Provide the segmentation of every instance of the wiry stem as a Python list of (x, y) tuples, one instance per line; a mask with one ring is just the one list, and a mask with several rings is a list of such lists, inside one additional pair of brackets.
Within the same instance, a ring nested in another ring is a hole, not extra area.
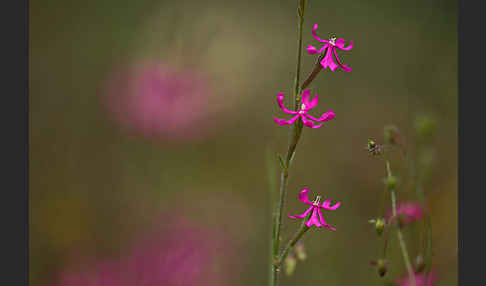
[[(390, 191), (391, 199), (392, 203), (393, 219), (397, 227), (397, 234), (402, 254), (409, 275), (410, 283), (411, 281), (411, 286), (416, 286), (415, 275), (409, 257), (407, 249), (400, 226), (398, 224), (398, 220), (396, 204), (396, 196), (394, 188), (393, 187)], [(389, 177), (392, 176), (390, 168), (390, 165), (388, 161), (386, 161), (386, 165), (387, 173)]]
[(305, 220), (303, 220), (301, 225), (297, 232), (294, 234), (293, 238), (289, 241), (288, 242), (282, 251), (278, 259), (275, 263), (279, 267), (283, 262), (289, 253), (293, 248), (295, 245), (305, 233), (306, 231), (310, 229), (309, 227), (305, 225)]
[(303, 83), (300, 89), (300, 90), (304, 90), (315, 78), (319, 72), (323, 69), (322, 65), (320, 63), (324, 57), (326, 55), (322, 54), (317, 58), (317, 59), (315, 63), (314, 68), (307, 78)]
[(299, 5), (297, 10), (298, 18), (298, 46), (296, 72), (294, 83), (294, 93), (295, 105), (294, 107), (296, 111), (300, 105), (301, 100), (300, 89), (299, 91), (300, 75), (301, 66), (302, 50), (303, 27), (305, 8), (306, 4), (306, 0), (300, 0)]
[(425, 267), (426, 277), (426, 282), (430, 272), (432, 261), (432, 228), (431, 223), (430, 214), (426, 206), (425, 196), (424, 191), (422, 187), (422, 176), (417, 171), (411, 159), (410, 158), (408, 150), (404, 146), (401, 145), (403, 152), (405, 158), (409, 166), (409, 170), (415, 182), (414, 188), (420, 203), (422, 210), (425, 214), (424, 216), (426, 233), (427, 241), (425, 248), (425, 254), (426, 258), (425, 262), (426, 268)]
[[(278, 206), (278, 212), (276, 221), (275, 233), (273, 237), (273, 259), (278, 260), (278, 255), (280, 240), (280, 235), (282, 224), (282, 216), (285, 203), (287, 188), (288, 177), (289, 175), (288, 171), (295, 153), (295, 150), (302, 131), (303, 124), (300, 119), (293, 125), (290, 137), (290, 141), (285, 161), (285, 166), (282, 167), (280, 186), (280, 196)], [(296, 73), (294, 83), (294, 97), (295, 103), (294, 110), (298, 110), (300, 104), (301, 98), (299, 87), (301, 65), (302, 49), (302, 39), (303, 29), (304, 13), (306, 4), (306, 0), (299, 0), (298, 10), (297, 8), (298, 16), (298, 47), (297, 58)], [(272, 274), (269, 281), (269, 286), (277, 286), (279, 281), (279, 275), (280, 265), (272, 264)]]

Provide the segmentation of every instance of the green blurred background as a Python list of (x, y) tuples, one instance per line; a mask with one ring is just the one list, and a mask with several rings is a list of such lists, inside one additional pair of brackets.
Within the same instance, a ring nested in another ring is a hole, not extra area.
[[(30, 273), (31, 285), (54, 285), (55, 276), (75, 259), (77, 253), (103, 258), (122, 256), (128, 246), (155, 223), (164, 225), (159, 215), (177, 208), (177, 212), (201, 226), (223, 229), (235, 250), (229, 259), (235, 262), (226, 265), (228, 277), (222, 285), (263, 285), (267, 280), (272, 186), (278, 186), (278, 162), (274, 153), (286, 151), (288, 129), (274, 124), (273, 116), (283, 117), (276, 104), (277, 92), (291, 93), (296, 60), (297, 36), (296, 1), (124, 1), (101, 0), (71, 1), (30, 1)], [(383, 162), (368, 155), (365, 148), (369, 136), (383, 143), (383, 126), (395, 124), (406, 138), (412, 154), (417, 154), (414, 119), (423, 115), (434, 117), (438, 124), (434, 136), (423, 144), (433, 157), (424, 187), (428, 197), (433, 229), (434, 266), (442, 286), (457, 285), (457, 2), (448, 0), (340, 1), (309, 0), (304, 23), (304, 45), (317, 45), (311, 34), (312, 24), (319, 24), (318, 34), (324, 39), (331, 33), (356, 43), (352, 51), (340, 53), (341, 62), (354, 68), (351, 73), (323, 71), (311, 85), (312, 92), (319, 94), (320, 103), (312, 114), (317, 115), (330, 109), (336, 111), (336, 118), (321, 129), (305, 129), (290, 174), (288, 203), (285, 213), (299, 213), (303, 207), (297, 199), (297, 193), (304, 186), (310, 187), (311, 196), (319, 194), (342, 202), (342, 206), (327, 216), (327, 221), (339, 231), (318, 230), (304, 238), (309, 259), (298, 264), (294, 275), (283, 279), (282, 285), (378, 285), (401, 276), (405, 271), (396, 241), (392, 240), (390, 270), (385, 279), (380, 279), (368, 261), (379, 258), (382, 244), (367, 221), (377, 215), (383, 188)], [(124, 131), (108, 114), (103, 104), (104, 86), (113, 71), (120, 67), (147, 60), (153, 60), (179, 67), (198, 69), (210, 76), (211, 103), (214, 107), (206, 136), (196, 140), (150, 140)], [(394, 156), (392, 164), (401, 180), (397, 199), (417, 199), (407, 186), (407, 171), (399, 156)], [(418, 247), (415, 226), (405, 230), (412, 255)], [(311, 71), (315, 57), (303, 54), (303, 78)], [(297, 222), (285, 219), (285, 239), (296, 229)]]

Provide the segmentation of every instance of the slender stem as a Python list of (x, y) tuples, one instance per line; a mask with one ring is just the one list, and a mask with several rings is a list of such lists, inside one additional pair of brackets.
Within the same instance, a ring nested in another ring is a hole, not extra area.
[[(413, 163), (405, 147), (402, 147), (403, 152), (405, 157), (408, 162), (409, 167), (409, 171), (414, 179), (415, 183), (414, 188), (420, 203), (422, 209), (425, 214), (424, 216), (424, 220), (426, 235), (426, 239), (427, 239), (425, 248), (426, 278), (426, 282), (431, 268), (432, 258), (431, 259), (432, 253), (432, 229), (430, 215), (429, 211), (426, 207), (425, 196), (424, 191), (422, 187), (422, 177), (419, 172), (417, 172), (416, 168)], [(419, 145), (418, 151), (419, 153), (421, 149), (419, 143), (416, 144)]]
[(386, 226), (386, 231), (385, 235), (384, 244), (383, 256), (384, 260), (386, 258), (386, 254), (391, 231), (390, 232), (391, 227), (391, 223), (387, 223)]
[[(278, 206), (278, 211), (277, 218), (275, 222), (275, 234), (273, 238), (273, 259), (274, 261), (278, 259), (278, 255), (280, 240), (280, 236), (282, 224), (282, 216), (285, 203), (288, 179), (289, 174), (288, 171), (292, 161), (298, 141), (300, 138), (302, 131), (303, 124), (300, 119), (293, 125), (290, 137), (290, 141), (285, 161), (285, 166), (282, 168), (280, 186), (280, 196)], [(302, 50), (302, 43), (303, 25), (306, 0), (299, 0), (298, 10), (297, 8), (298, 16), (298, 49), (297, 56), (296, 73), (294, 83), (294, 97), (295, 103), (294, 110), (298, 110), (301, 97), (299, 90)], [(269, 280), (269, 286), (278, 286), (279, 278), (280, 265), (272, 264), (272, 274)]]
[(306, 232), (310, 229), (309, 227), (305, 225), (305, 221), (304, 219), (300, 227), (293, 237), (286, 245), (282, 251), (277, 261), (276, 262), (277, 266), (280, 266), (288, 255), (295, 245)]
[(276, 170), (274, 162), (274, 155), (270, 148), (267, 148), (266, 157), (266, 161), (269, 187), (270, 191), (270, 206), (272, 210), (272, 227), (270, 244), (269, 248), (270, 250), (269, 257), (270, 259), (269, 276), (273, 281), (273, 249), (275, 240), (276, 232), (276, 224), (278, 212), (277, 205), (273, 202), (277, 195), (276, 194)]
[(307, 78), (303, 83), (300, 89), (300, 90), (304, 90), (305, 88), (309, 86), (310, 83), (314, 80), (317, 75), (323, 68), (321, 64), (320, 63), (324, 57), (324, 54), (321, 54), (317, 59), (314, 65), (314, 68)]
[(298, 46), (296, 71), (294, 83), (294, 93), (295, 105), (294, 107), (296, 111), (300, 105), (301, 99), (299, 88), (301, 68), (302, 49), (303, 29), (304, 16), (306, 3), (306, 0), (300, 0), (299, 5), (297, 10), (298, 18)]
[[(396, 197), (395, 190), (391, 188), (390, 192), (392, 204), (393, 215), (393, 219), (394, 221), (397, 226), (397, 234), (402, 254), (408, 273), (411, 284), (411, 286), (416, 286), (415, 275), (409, 257), (407, 249), (400, 226), (398, 224), (398, 220), (396, 204)], [(390, 165), (388, 161), (386, 161), (386, 167), (388, 175), (388, 176), (392, 176), (391, 175)]]

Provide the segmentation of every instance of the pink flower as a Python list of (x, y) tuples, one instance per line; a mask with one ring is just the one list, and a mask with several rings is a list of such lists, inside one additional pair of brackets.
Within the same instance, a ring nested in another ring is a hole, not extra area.
[(287, 215), (291, 218), (305, 218), (312, 212), (310, 219), (306, 222), (306, 226), (310, 227), (314, 225), (319, 228), (323, 226), (328, 228), (331, 230), (335, 231), (336, 229), (325, 222), (322, 214), (321, 209), (330, 210), (335, 210), (340, 206), (341, 202), (338, 202), (332, 206), (330, 204), (330, 200), (326, 200), (320, 205), (319, 203), (322, 196), (318, 196), (314, 202), (309, 201), (308, 196), (308, 188), (303, 188), (299, 194), (299, 200), (306, 204), (311, 205), (305, 212), (299, 215)]
[[(437, 280), (436, 273), (434, 272), (430, 272), (427, 278), (426, 274), (422, 272), (423, 273), (415, 273), (415, 278), (416, 286), (431, 286), (435, 284)], [(397, 286), (410, 286), (412, 285), (408, 274), (405, 274), (404, 277), (396, 281)]]
[[(423, 214), (422, 208), (421, 207), (419, 203), (416, 203), (409, 202), (405, 203), (402, 203), (397, 206), (397, 214), (400, 219), (400, 223), (404, 225), (414, 222), (422, 218)], [(388, 220), (392, 220), (394, 218), (392, 210), (390, 210), (387, 217)]]
[[(326, 55), (320, 63), (324, 69), (328, 67), (333, 71), (339, 66), (343, 70), (347, 72), (353, 71), (351, 70), (353, 69), (341, 63), (339, 59), (337, 54), (336, 47), (342, 50), (347, 51), (352, 49), (354, 43), (351, 40), (348, 47), (344, 47), (345, 45), (345, 40), (341, 38), (336, 39), (336, 37), (332, 37), (331, 39), (327, 40), (323, 40), (318, 37), (316, 31), (319, 25), (315, 24), (313, 27), (312, 33), (315, 39), (320, 42), (325, 43), (321, 48), (322, 49), (317, 50), (314, 46), (310, 45), (307, 48), (308, 53), (312, 55), (319, 53), (323, 53), (327, 49)], [(337, 64), (333, 61), (335, 57)]]
[(319, 122), (329, 121), (335, 117), (334, 111), (330, 110), (323, 114), (320, 118), (316, 118), (308, 114), (307, 111), (308, 111), (316, 106), (319, 100), (316, 93), (314, 97), (310, 102), (310, 89), (305, 89), (302, 94), (302, 103), (301, 108), (297, 111), (288, 110), (284, 105), (283, 102), (284, 93), (278, 93), (278, 103), (281, 109), (286, 113), (291, 114), (295, 116), (288, 120), (278, 119), (280, 118), (274, 118), (274, 121), (278, 124), (282, 126), (291, 124), (295, 122), (299, 117), (303, 121), (304, 125), (311, 128), (319, 128), (324, 124), (313, 125), (316, 124), (310, 120), (313, 120)]
[(193, 70), (177, 70), (164, 64), (160, 64), (156, 62), (149, 62), (132, 67), (126, 70), (117, 70), (107, 82), (105, 104), (112, 118), (127, 130), (132, 131), (149, 139), (164, 140), (168, 139), (178, 141), (199, 138), (204, 135), (209, 126), (205, 123), (209, 117), (210, 109), (208, 103), (209, 90), (205, 76)]
[(86, 267), (83, 271), (77, 271), (69, 268), (62, 272), (56, 285), (63, 286), (149, 286), (155, 285), (174, 286), (209, 285), (215, 286), (225, 285), (226, 276), (225, 272), (230, 271), (226, 268), (225, 255), (231, 256), (231, 248), (223, 234), (216, 230), (204, 229), (184, 219), (172, 221), (167, 229), (144, 234), (137, 239), (132, 250), (127, 253), (122, 253), (116, 258), (100, 260), (96, 258), (87, 260)]

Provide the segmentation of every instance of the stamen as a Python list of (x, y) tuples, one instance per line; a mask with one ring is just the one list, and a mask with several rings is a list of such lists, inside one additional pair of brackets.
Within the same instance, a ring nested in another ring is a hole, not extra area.
[(321, 198), (322, 197), (318, 195), (313, 203), (314, 206), (318, 206), (320, 202)]
[(333, 45), (335, 45), (335, 43), (337, 39), (337, 37), (333, 36), (329, 39), (329, 42)]

